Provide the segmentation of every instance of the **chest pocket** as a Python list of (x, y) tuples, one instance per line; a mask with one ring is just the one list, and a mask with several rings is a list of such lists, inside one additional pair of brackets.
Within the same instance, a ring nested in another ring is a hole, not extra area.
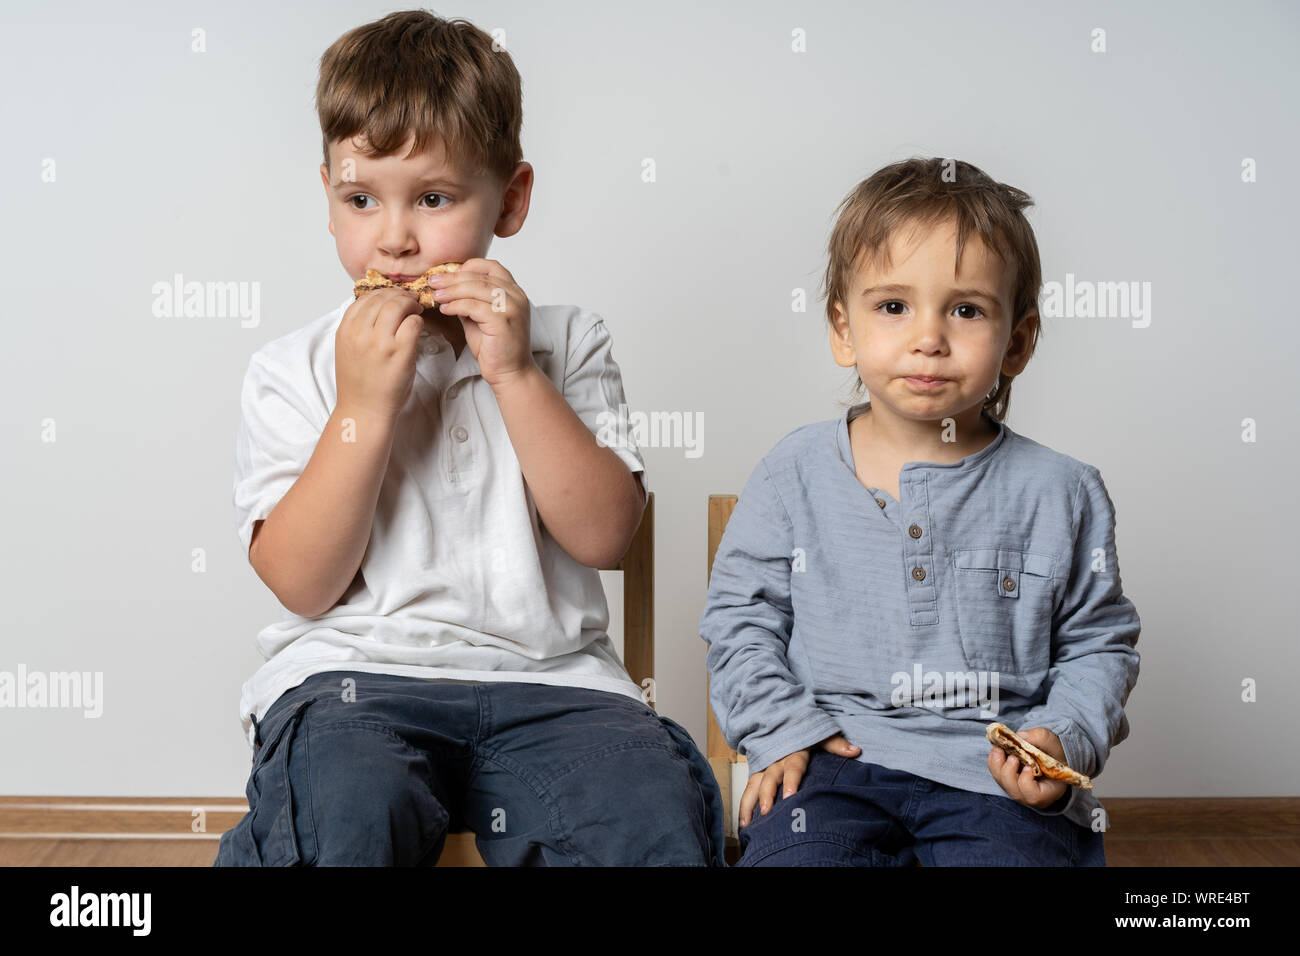
[(971, 667), (999, 671), (1001, 684), (1025, 693), (1038, 687), (1050, 666), (1051, 631), (1056, 559), (1050, 554), (1004, 548), (964, 549), (953, 552), (953, 574), (958, 628), (965, 657)]

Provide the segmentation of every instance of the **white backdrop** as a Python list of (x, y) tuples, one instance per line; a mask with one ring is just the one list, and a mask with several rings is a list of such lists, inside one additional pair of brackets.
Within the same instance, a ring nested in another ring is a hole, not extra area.
[[(841, 196), (878, 166), (913, 155), (957, 156), (1030, 193), (1046, 281), (1150, 282), (1149, 325), (1122, 318), (1048, 318), (1038, 353), (1016, 385), (1009, 426), (1100, 469), (1115, 504), (1121, 580), (1142, 616), (1142, 674), (1127, 707), (1133, 735), (1113, 752), (1097, 791), (1106, 796), (1293, 796), (1300, 787), (1300, 763), (1264, 757), (1291, 750), (1297, 725), (1284, 693), (1300, 667), (1294, 606), (1296, 423), (1296, 297), (1297, 9), (1285, 3), (1239, 3), (1218, 12), (1182, 4), (820, 3), (648, 4), (618, 14), (604, 4), (468, 3), (435, 11), (501, 29), (525, 81), (524, 150), (537, 179), (524, 231), (490, 249), (536, 303), (576, 303), (607, 318), (632, 410), (703, 416), (702, 446), (644, 448), (657, 508), (658, 707), (705, 743), (704, 645), (696, 632), (705, 593), (707, 495), (739, 491), (756, 462), (792, 427), (842, 414), (847, 371), (832, 363), (818, 291), (832, 213)], [(238, 724), (239, 686), (261, 662), (252, 639), (280, 610), (247, 563), (235, 534), (231, 489), (240, 382), (252, 351), (332, 309), (351, 288), (328, 231), (313, 94), (319, 56), (342, 32), (394, 10), (388, 3), (52, 4), (8, 0), (0, 32), (7, 226), (0, 234), (9, 316), (0, 369), (5, 517), (0, 588), (13, 618), (0, 632), (0, 670), (102, 674), (101, 715), (68, 708), (0, 708), (0, 793), (72, 795), (242, 795), (251, 756)], [(256, 317), (157, 317), (152, 288), (179, 275), (186, 281), (257, 284)], [(796, 288), (807, 290), (808, 311), (791, 311)], [(1243, 702), (1243, 681), (1257, 681), (1257, 700)]]

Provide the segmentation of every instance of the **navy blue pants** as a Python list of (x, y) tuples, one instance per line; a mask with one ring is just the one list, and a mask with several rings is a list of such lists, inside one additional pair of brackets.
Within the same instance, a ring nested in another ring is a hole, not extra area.
[(794, 795), (783, 799), (780, 788), (766, 816), (755, 806), (749, 825), (739, 830), (742, 855), (737, 866), (912, 866), (919, 859), (923, 866), (1105, 866), (1103, 835), (1056, 815), (1047, 816), (1008, 797), (961, 790), (902, 771), (832, 754), (819, 748), (812, 749), (806, 773)]
[(478, 851), (489, 865), (645, 865), (724, 866), (722, 799), (709, 765), (683, 728), (641, 702), (616, 693), (565, 686), (508, 682), (453, 684), (350, 670), (317, 673), (279, 697), (257, 726), (254, 762), (246, 790), (250, 810), (220, 841), (215, 866), (432, 866), (440, 856), (449, 827), (474, 830)]

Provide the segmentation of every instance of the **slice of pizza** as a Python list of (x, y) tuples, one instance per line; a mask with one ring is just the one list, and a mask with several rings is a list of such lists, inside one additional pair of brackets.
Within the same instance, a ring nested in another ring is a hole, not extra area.
[(428, 282), (431, 277), (440, 273), (449, 273), (459, 271), (460, 263), (444, 263), (431, 268), (417, 278), (401, 283), (392, 281), (376, 270), (368, 269), (364, 277), (354, 284), (354, 298), (358, 298), (364, 293), (386, 287), (400, 287), (416, 293), (421, 304), (427, 307), (433, 307), (437, 305), (434, 295), (435, 289), (429, 286)]
[(1072, 769), (1063, 763), (1012, 732), (1005, 724), (995, 722), (988, 725), (986, 729), (986, 736), (990, 743), (1017, 757), (1023, 765), (1031, 769), (1035, 777), (1042, 776), (1087, 790), (1094, 789), (1090, 778)]

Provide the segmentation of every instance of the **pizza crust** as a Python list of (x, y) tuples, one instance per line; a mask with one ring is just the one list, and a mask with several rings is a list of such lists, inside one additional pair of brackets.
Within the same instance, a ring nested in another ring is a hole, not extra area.
[(427, 281), (436, 274), (457, 272), (460, 268), (460, 263), (446, 263), (433, 267), (415, 279), (401, 283), (393, 282), (374, 269), (368, 269), (365, 276), (354, 284), (354, 298), (358, 298), (363, 294), (376, 289), (388, 287), (402, 288), (417, 293), (419, 302), (426, 307), (436, 307), (434, 296), (435, 289), (429, 286)]
[(1004, 724), (995, 722), (988, 725), (986, 729), (986, 736), (990, 743), (1017, 757), (1023, 765), (1029, 767), (1035, 777), (1043, 776), (1087, 790), (1094, 789), (1090, 778), (1074, 770), (1015, 734)]

